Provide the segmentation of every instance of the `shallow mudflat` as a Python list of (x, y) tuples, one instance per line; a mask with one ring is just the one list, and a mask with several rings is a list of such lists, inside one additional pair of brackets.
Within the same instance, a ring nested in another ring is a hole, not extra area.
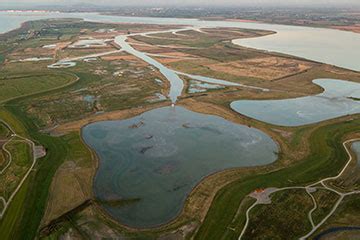
[(360, 84), (343, 80), (327, 79), (319, 79), (312, 81), (316, 84), (320, 86), (324, 89), (323, 93), (313, 96), (290, 99), (278, 100), (245, 100), (235, 101), (231, 103), (231, 108), (240, 113), (249, 117), (265, 122), (277, 125), (288, 126), (297, 126), (310, 124), (347, 115), (360, 113)]
[(232, 123), (219, 117), (196, 113), (181, 107), (166, 107), (153, 110), (131, 119), (118, 121), (108, 121), (91, 124), (83, 128), (82, 135), (87, 144), (96, 151), (100, 160), (99, 168), (95, 179), (94, 190), (96, 196), (104, 208), (116, 219), (125, 224), (135, 227), (151, 227), (167, 222), (176, 216), (180, 211), (187, 196), (195, 185), (204, 177), (212, 173), (222, 170), (235, 167), (264, 165), (276, 161), (278, 148), (269, 136), (256, 129)]

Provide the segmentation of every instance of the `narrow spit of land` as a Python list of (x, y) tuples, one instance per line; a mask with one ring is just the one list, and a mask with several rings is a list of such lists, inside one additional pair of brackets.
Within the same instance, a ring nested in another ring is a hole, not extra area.
[[(360, 190), (356, 191), (352, 191), (344, 193), (338, 191), (332, 187), (329, 187), (326, 182), (337, 179), (342, 176), (350, 164), (354, 160), (348, 147), (351, 143), (355, 142), (360, 141), (360, 138), (355, 138), (343, 142), (343, 147), (344, 147), (349, 158), (347, 162), (338, 175), (332, 177), (328, 177), (323, 179), (319, 181), (306, 186), (298, 186), (279, 188), (268, 188), (260, 192), (254, 192), (248, 195), (256, 199), (255, 203), (254, 203), (247, 209), (246, 214), (246, 221), (241, 233), (238, 239), (241, 240), (245, 233), (250, 223), (250, 213), (253, 208), (257, 205), (262, 204), (271, 204), (271, 200), (270, 195), (277, 192), (296, 189), (304, 189), (311, 198), (313, 202), (313, 208), (309, 211), (307, 215), (312, 227), (312, 229), (306, 234), (299, 239), (303, 240), (308, 238), (317, 230), (332, 216), (343, 200), (347, 196), (356, 194), (360, 194)], [(337, 194), (339, 198), (331, 210), (319, 223), (315, 225), (312, 217), (312, 213), (316, 210), (318, 206), (316, 201), (312, 193), (319, 189), (328, 190), (333, 192)], [(316, 185), (322, 185), (319, 187)]]

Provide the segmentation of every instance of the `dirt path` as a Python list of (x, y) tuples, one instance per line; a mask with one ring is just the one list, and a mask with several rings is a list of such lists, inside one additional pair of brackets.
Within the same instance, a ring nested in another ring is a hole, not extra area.
[[(342, 176), (350, 164), (352, 162), (353, 158), (347, 144), (355, 142), (360, 141), (360, 137), (343, 142), (343, 146), (345, 149), (349, 159), (338, 175), (331, 177), (325, 178), (315, 183), (305, 186), (299, 186), (280, 188), (269, 188), (264, 190), (260, 192), (254, 192), (248, 195), (256, 199), (256, 202), (249, 207), (246, 212), (246, 221), (241, 233), (238, 239), (241, 240), (249, 225), (250, 219), (250, 212), (256, 205), (261, 204), (271, 204), (271, 200), (270, 195), (274, 193), (286, 190), (299, 189), (304, 189), (311, 198), (314, 204), (313, 208), (309, 211), (307, 215), (312, 227), (311, 231), (310, 231), (305, 235), (300, 238), (301, 240), (309, 238), (313, 233), (317, 230), (332, 216), (339, 206), (345, 197), (351, 195), (356, 194), (360, 194), (360, 190), (356, 191), (352, 191), (344, 193), (342, 193), (333, 188), (326, 185), (326, 181), (335, 180)], [(328, 215), (326, 215), (316, 226), (312, 218), (312, 214), (317, 208), (317, 203), (312, 193), (319, 189), (323, 189), (331, 191), (339, 195), (339, 198)], [(320, 185), (323, 187), (316, 187), (316, 185)]]
[(9, 156), (9, 162), (5, 168), (0, 172), (0, 175), (4, 173), (10, 165), (12, 161), (12, 156), (10, 152), (8, 150), (4, 149), (4, 146), (13, 139), (17, 137), (21, 139), (21, 141), (27, 142), (31, 147), (32, 151), (32, 156), (33, 160), (31, 165), (30, 167), (16, 188), (7, 201), (1, 196), (0, 195), (0, 200), (3, 202), (4, 206), (1, 212), (0, 213), (0, 218), (1, 220), (13, 199), (24, 183), (33, 169), (36, 163), (35, 148), (35, 143), (29, 139), (26, 138), (16, 134), (16, 132), (12, 129), (10, 125), (4, 121), (0, 119), (0, 122), (6, 126), (9, 130), (11, 132), (11, 136), (12, 136), (3, 146), (3, 150), (5, 150)]

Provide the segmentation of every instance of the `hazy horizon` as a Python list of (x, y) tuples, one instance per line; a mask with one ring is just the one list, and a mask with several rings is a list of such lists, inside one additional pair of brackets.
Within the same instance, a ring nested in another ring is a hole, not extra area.
[(341, 7), (360, 6), (360, 1), (356, 0), (318, 0), (315, 4), (313, 0), (241, 0), (214, 0), (210, 1), (202, 0), (174, 0), (170, 1), (162, 0), (150, 0), (145, 2), (140, 0), (134, 0), (129, 3), (129, 1), (95, 0), (35, 0), (19, 1), (15, 2), (7, 0), (3, 1), (0, 0), (0, 7), (22, 6), (23, 7), (46, 5), (58, 5), (91, 4), (99, 6), (166, 6), (170, 7), (183, 6), (202, 6), (207, 7), (218, 6), (242, 6), (246, 7), (253, 6), (277, 6), (292, 7), (290, 6), (299, 7), (323, 7), (325, 8), (333, 6)]

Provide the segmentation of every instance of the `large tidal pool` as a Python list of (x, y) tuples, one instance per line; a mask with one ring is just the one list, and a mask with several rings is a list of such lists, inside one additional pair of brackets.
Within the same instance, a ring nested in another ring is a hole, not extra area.
[(320, 86), (324, 89), (323, 93), (313, 96), (290, 99), (278, 100), (242, 100), (231, 102), (231, 108), (240, 113), (249, 117), (265, 122), (277, 125), (288, 126), (297, 126), (309, 124), (347, 115), (360, 113), (360, 84), (358, 83), (347, 81), (331, 79), (319, 79), (312, 81), (316, 84)]
[(175, 217), (181, 210), (187, 196), (200, 180), (209, 174), (226, 169), (237, 167), (265, 165), (274, 162), (277, 158), (278, 147), (271, 138), (259, 130), (236, 124), (219, 117), (192, 112), (181, 107), (166, 107), (147, 112), (141, 115), (128, 120), (99, 122), (91, 124), (83, 128), (82, 135), (85, 141), (98, 155), (100, 163), (95, 179), (94, 190), (96, 197), (109, 214), (122, 223), (134, 227), (153, 227), (165, 223)]

